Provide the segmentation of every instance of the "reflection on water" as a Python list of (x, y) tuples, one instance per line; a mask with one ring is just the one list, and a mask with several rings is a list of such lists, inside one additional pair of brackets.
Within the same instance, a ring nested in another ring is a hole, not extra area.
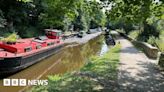
[(100, 51), (100, 56), (101, 56), (107, 52), (109, 48), (108, 47), (108, 46), (105, 42), (104, 40)]
[[(104, 43), (103, 38), (104, 40), (103, 36), (99, 36), (99, 37), (93, 39), (88, 42), (89, 43), (77, 45), (71, 46), (67, 46), (64, 48), (59, 52), (57, 54), (50, 57), (24, 70), (9, 77), (7, 78), (12, 78), (12, 79), (16, 78), (16, 79), (20, 78), (25, 79), (46, 79), (47, 77), (47, 75), (62, 74), (66, 72), (67, 72), (80, 69), (82, 67), (83, 67), (87, 60), (90, 56), (99, 54), (101, 55), (107, 51), (108, 49), (107, 45)], [(7, 92), (16, 92), (19, 90), (24, 89), (24, 87), (3, 87), (2, 84), (2, 79), (0, 82), (0, 92), (6, 92), (7, 89)]]

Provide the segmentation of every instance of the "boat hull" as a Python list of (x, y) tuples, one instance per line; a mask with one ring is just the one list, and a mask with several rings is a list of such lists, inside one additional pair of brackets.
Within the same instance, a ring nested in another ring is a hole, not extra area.
[(61, 45), (56, 46), (52, 48), (48, 49), (44, 51), (38, 52), (40, 53), (35, 53), (29, 56), (16, 57), (12, 58), (8, 58), (0, 59), (0, 74), (2, 75), (14, 73), (26, 68), (38, 62), (39, 62), (44, 59), (54, 54), (60, 50), (64, 45), (65, 44), (61, 44)]

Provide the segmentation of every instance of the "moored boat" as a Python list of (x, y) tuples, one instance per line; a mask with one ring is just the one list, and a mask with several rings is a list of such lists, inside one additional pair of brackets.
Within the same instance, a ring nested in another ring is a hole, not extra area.
[(34, 38), (21, 39), (17, 40), (18, 41), (14, 43), (10, 43), (0, 42), (0, 74), (4, 74), (13, 73), (30, 66), (40, 61), (45, 58), (54, 54), (61, 49), (64, 45), (64, 44), (61, 40), (61, 31), (56, 30), (46, 29), (45, 31), (46, 35), (45, 36), (41, 36)]
[(110, 33), (109, 30), (105, 30), (105, 35), (104, 33), (105, 37), (105, 40), (107, 45), (115, 45), (116, 43), (114, 39)]

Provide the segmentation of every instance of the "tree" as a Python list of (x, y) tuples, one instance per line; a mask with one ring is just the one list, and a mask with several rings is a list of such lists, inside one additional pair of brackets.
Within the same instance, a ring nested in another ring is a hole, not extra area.
[(74, 9), (77, 2), (77, 0), (43, 0), (44, 6), (44, 12), (42, 13), (40, 17), (42, 21), (42, 24), (47, 27), (51, 27), (63, 29), (64, 25), (65, 19), (69, 20), (73, 20), (75, 16), (76, 15), (74, 11), (75, 11)]
[[(101, 9), (101, 4), (97, 2), (96, 1), (96, 0), (91, 1), (85, 0), (1, 0), (0, 3), (0, 10), (3, 12), (0, 12), (0, 25), (5, 27), (4, 28), (9, 30), (5, 32), (12, 32), (17, 31), (19, 35), (23, 36), (24, 37), (29, 37), (34, 36), (34, 33), (38, 30), (44, 29), (47, 28), (55, 28), (60, 29), (65, 31), (69, 30), (70, 25), (74, 24), (75, 26), (73, 27), (78, 28), (82, 30), (87, 30), (94, 25), (95, 27), (102, 26), (105, 24), (105, 18), (104, 14)], [(24, 36), (30, 33), (31, 36)], [(38, 33), (42, 33), (41, 31)], [(33, 35), (31, 35), (32, 32)]]
[(78, 10), (77, 8), (78, 14), (79, 14), (74, 23), (75, 27), (80, 29), (83, 30), (88, 30), (90, 28), (95, 28), (100, 26), (104, 26), (106, 22), (106, 18), (104, 13), (103, 13), (101, 8), (101, 4), (95, 0), (91, 1), (83, 0), (81, 0), (81, 2), (78, 6)]
[(0, 28), (4, 28), (5, 24), (6, 24), (6, 20), (4, 18), (3, 13), (0, 9)]
[(91, 20), (91, 27), (95, 28), (93, 27), (95, 26), (96, 27), (100, 26), (104, 26), (106, 22), (106, 18), (105, 14), (102, 10), (102, 5), (98, 2), (96, 2), (95, 0), (90, 2), (89, 1), (91, 8), (91, 17), (92, 15)]
[[(144, 38), (149, 38), (147, 33), (153, 34), (154, 33), (150, 33), (150, 31), (150, 29), (155, 31), (151, 31), (151, 32), (157, 32), (158, 35), (158, 31), (153, 28), (149, 22), (148, 24), (149, 19), (153, 17), (159, 17), (157, 18), (161, 19), (160, 16), (162, 16), (164, 14), (164, 10), (162, 8), (164, 7), (163, 2), (163, 1), (156, 2), (158, 1), (154, 0), (109, 0), (107, 1), (111, 3), (110, 4), (112, 5), (112, 9), (108, 11), (107, 12), (106, 14), (108, 15), (111, 21), (122, 20), (126, 25), (131, 24), (139, 24), (143, 35), (148, 36)], [(105, 2), (106, 0), (102, 0)], [(156, 36), (158, 37), (157, 34)], [(154, 29), (151, 29), (152, 28)]]

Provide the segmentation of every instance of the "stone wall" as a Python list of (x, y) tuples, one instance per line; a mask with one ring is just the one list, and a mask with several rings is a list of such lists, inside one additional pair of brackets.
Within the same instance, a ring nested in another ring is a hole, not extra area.
[(164, 52), (160, 54), (159, 63), (160, 66), (164, 68)]
[(136, 46), (142, 48), (142, 49), (146, 55), (150, 58), (155, 59), (157, 59), (159, 50), (158, 49), (157, 47), (153, 47), (153, 46), (145, 42), (143, 42), (137, 41), (131, 38), (125, 34), (124, 33), (120, 33), (120, 35), (124, 37), (130, 41)]
[(153, 46), (147, 43), (133, 40), (132, 42), (135, 46), (140, 47), (141, 47), (144, 52), (148, 57), (153, 59), (157, 59), (159, 50), (158, 49), (157, 47), (153, 47)]

